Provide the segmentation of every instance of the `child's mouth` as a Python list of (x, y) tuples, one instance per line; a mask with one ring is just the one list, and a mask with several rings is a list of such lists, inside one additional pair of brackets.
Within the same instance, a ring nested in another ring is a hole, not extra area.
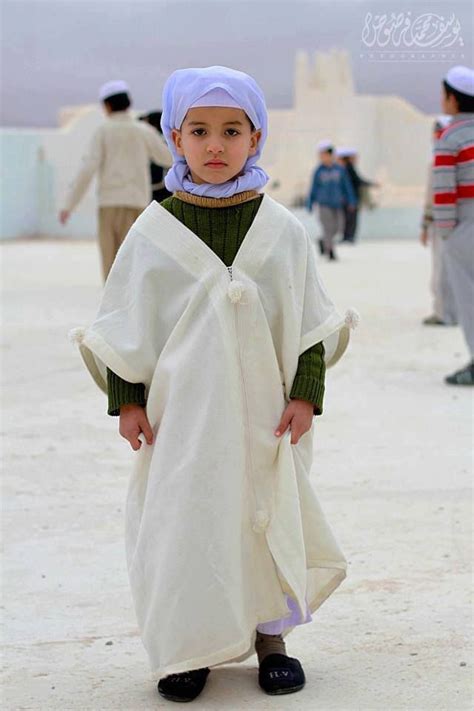
[(225, 163), (221, 161), (211, 161), (207, 163), (206, 162), (206, 167), (217, 169), (215, 168), (221, 168), (226, 166), (226, 163)]

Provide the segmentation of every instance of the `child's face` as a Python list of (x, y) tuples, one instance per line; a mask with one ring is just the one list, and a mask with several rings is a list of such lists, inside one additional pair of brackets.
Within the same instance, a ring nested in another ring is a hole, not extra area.
[(441, 95), (441, 105), (443, 113), (450, 115), (455, 115), (458, 111), (459, 107), (456, 99), (453, 94), (448, 94), (443, 84)]
[(322, 164), (327, 166), (331, 165), (334, 161), (332, 153), (331, 153), (327, 151), (321, 151), (319, 155), (320, 155), (320, 160)]
[(255, 155), (261, 135), (261, 131), (253, 131), (249, 120), (243, 110), (234, 108), (220, 107), (198, 107), (189, 109), (180, 130), (173, 129), (172, 136), (178, 155), (184, 156), (189, 167), (193, 182), (200, 184), (206, 183), (219, 184), (236, 178), (241, 172), (248, 158)]

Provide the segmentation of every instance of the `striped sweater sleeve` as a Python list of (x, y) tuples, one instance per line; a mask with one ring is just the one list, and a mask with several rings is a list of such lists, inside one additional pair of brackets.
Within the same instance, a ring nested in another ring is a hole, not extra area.
[(457, 208), (456, 179), (456, 150), (448, 138), (441, 137), (435, 145), (433, 172), (433, 218), (438, 230), (443, 232), (452, 230), (456, 226)]
[(460, 201), (474, 199), (474, 134), (472, 121), (456, 121), (444, 131), (435, 146), (433, 173), (433, 219), (438, 232), (445, 237), (456, 226), (458, 218), (458, 208)]

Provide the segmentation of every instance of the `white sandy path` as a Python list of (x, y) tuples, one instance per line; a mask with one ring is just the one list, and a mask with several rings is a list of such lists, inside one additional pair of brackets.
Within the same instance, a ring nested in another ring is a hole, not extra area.
[[(468, 648), (471, 620), (469, 602), (471, 522), (471, 392), (444, 387), (442, 377), (467, 359), (459, 329), (422, 328), (419, 320), (429, 312), (428, 257), (417, 244), (391, 242), (341, 249), (341, 263), (320, 265), (331, 294), (341, 307), (355, 305), (363, 316), (349, 355), (328, 377), (325, 417), (317, 422), (317, 448), (313, 479), (329, 518), (351, 563), (348, 580), (321, 610), (314, 623), (296, 631), (289, 640), (289, 652), (302, 658), (309, 680), (303, 693), (274, 699), (263, 695), (256, 685), (255, 662), (213, 670), (205, 692), (192, 708), (204, 710), (312, 709), (346, 711), (459, 711), (471, 708), (472, 661)], [(3, 708), (9, 709), (138, 711), (173, 707), (157, 697), (135, 624), (126, 575), (123, 541), (123, 511), (131, 453), (116, 433), (117, 420), (105, 415), (105, 398), (94, 388), (66, 334), (71, 327), (87, 323), (94, 313), (101, 290), (96, 248), (92, 243), (14, 242), (3, 246), (4, 303), (3, 350), (5, 455), (3, 521), (7, 542), (3, 599), (8, 622)]]

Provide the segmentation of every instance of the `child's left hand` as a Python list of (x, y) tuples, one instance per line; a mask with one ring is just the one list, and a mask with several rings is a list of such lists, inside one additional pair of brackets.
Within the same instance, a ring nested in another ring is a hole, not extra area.
[(302, 435), (309, 431), (312, 425), (314, 410), (312, 403), (304, 400), (292, 399), (285, 409), (281, 418), (280, 422), (275, 431), (276, 437), (281, 437), (287, 430), (290, 426), (291, 432), (291, 444), (297, 444)]

